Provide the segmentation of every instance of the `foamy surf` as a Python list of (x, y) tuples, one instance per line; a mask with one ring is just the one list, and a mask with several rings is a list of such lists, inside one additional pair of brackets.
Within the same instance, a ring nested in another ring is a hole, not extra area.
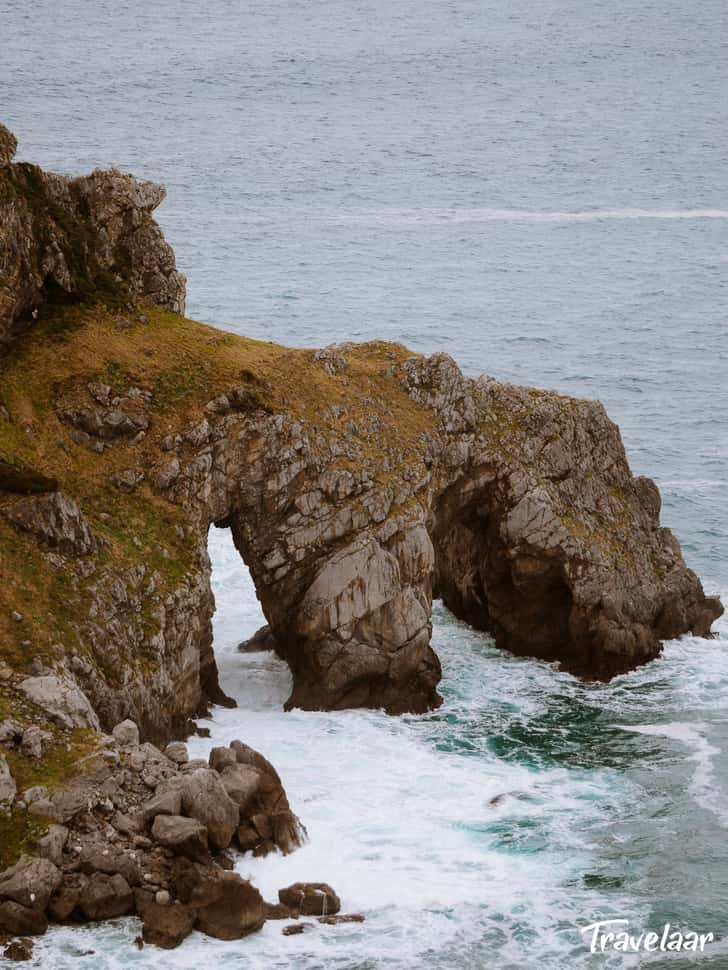
[[(433, 641), (443, 663), (443, 708), (425, 716), (392, 718), (378, 711), (282, 712), (291, 683), (288, 667), (271, 653), (240, 653), (236, 646), (263, 622), (251, 580), (226, 531), (211, 530), (210, 545), (216, 601), (215, 641), (222, 685), (239, 701), (236, 709), (216, 709), (205, 723), (212, 737), (189, 739), (190, 755), (205, 757), (211, 747), (240, 737), (270, 757), (281, 774), (292, 805), (307, 826), (310, 841), (292, 856), (240, 857), (236, 868), (273, 901), (279, 888), (299, 879), (329, 881), (341, 896), (344, 911), (364, 913), (365, 923), (328, 927), (319, 925), (302, 936), (284, 937), (277, 921), (241, 941), (221, 942), (195, 933), (170, 955), (150, 946), (138, 952), (131, 943), (140, 925), (134, 920), (81, 928), (54, 927), (35, 947), (42, 966), (65, 970), (82, 966), (85, 950), (92, 970), (122, 970), (130, 965), (173, 970), (244, 964), (251, 970), (419, 970), (509, 970), (530, 966), (558, 970), (587, 956), (580, 928), (599, 919), (627, 916), (635, 927), (651, 926), (653, 900), (632, 889), (634, 841), (655, 796), (629, 770), (664, 756), (639, 744), (638, 735), (686, 744), (695, 766), (686, 782), (695, 803), (713, 811), (716, 788), (708, 721), (657, 723), (658, 712), (671, 710), (681, 697), (691, 706), (711, 687), (717, 712), (728, 677), (716, 676), (722, 642), (686, 640), (669, 643), (661, 660), (605, 685), (586, 685), (550, 664), (509, 656), (435, 604)], [(639, 966), (644, 956), (611, 953), (599, 957), (599, 967), (612, 970)]]

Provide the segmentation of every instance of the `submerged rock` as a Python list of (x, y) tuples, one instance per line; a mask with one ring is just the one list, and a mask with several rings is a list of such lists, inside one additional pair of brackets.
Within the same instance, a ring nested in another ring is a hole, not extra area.
[(32, 960), (33, 955), (33, 944), (32, 940), (25, 938), (22, 938), (11, 941), (2, 952), (5, 959), (21, 962)]

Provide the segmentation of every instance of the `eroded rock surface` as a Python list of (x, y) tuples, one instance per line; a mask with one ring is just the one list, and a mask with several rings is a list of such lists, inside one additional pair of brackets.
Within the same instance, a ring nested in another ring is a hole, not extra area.
[[(238, 740), (230, 747), (214, 749), (208, 768), (191, 761), (174, 762), (149, 742), (140, 743), (136, 724), (123, 721), (87, 755), (66, 785), (41, 792), (43, 817), (56, 819), (11, 868), (0, 873), (0, 932), (35, 935), (45, 932), (49, 920), (54, 922), (102, 920), (135, 913), (142, 916), (144, 941), (164, 947), (175, 947), (194, 927), (220, 939), (236, 939), (260, 928), (268, 914), (258, 891), (232, 869), (233, 859), (218, 850), (229, 847), (242, 851), (293, 851), (304, 839), (303, 827), (291, 810), (278, 774), (263, 755)], [(243, 801), (236, 803), (226, 791), (225, 773), (236, 767), (249, 773), (253, 782)], [(303, 899), (317, 890), (306, 888), (294, 911), (321, 905)], [(27, 804), (34, 794), (26, 789), (16, 798)], [(284, 838), (279, 822), (284, 816), (288, 824)], [(255, 831), (252, 842), (237, 835)], [(335, 911), (325, 902), (325, 912)]]
[[(30, 620), (5, 591), (0, 623), (21, 674), (11, 671), (8, 683), (44, 707), (39, 689), (55, 677), (71, 694), (74, 683), (106, 731), (128, 716), (139, 724), (142, 737), (162, 745), (189, 732), (191, 719), (215, 703), (231, 703), (220, 689), (212, 647), (210, 571), (206, 536), (211, 525), (227, 527), (251, 572), (269, 629), (261, 641), (288, 660), (294, 679), (288, 705), (309, 708), (381, 707), (391, 713), (424, 711), (438, 704), (439, 661), (430, 646), (432, 597), (438, 594), (458, 616), (491, 633), (502, 648), (554, 660), (585, 676), (608, 677), (657, 656), (663, 639), (689, 632), (705, 636), (722, 609), (684, 562), (674, 535), (660, 524), (660, 496), (654, 482), (631, 475), (619, 433), (599, 403), (482, 379), (467, 380), (447, 354), (423, 358), (395, 345), (376, 343), (298, 352), (221, 333), (156, 309), (132, 306), (134, 320), (99, 304), (83, 314), (49, 319), (63, 330), (62, 367), (52, 328), (37, 327), (22, 342), (23, 354), (4, 358), (0, 420), (12, 445), (0, 458), (0, 545), (19, 573), (32, 560), (31, 579), (39, 605)], [(150, 214), (162, 196), (158, 187), (111, 172), (68, 181), (10, 161), (15, 144), (4, 134), (0, 178), (6, 215), (1, 232), (9, 269), (0, 308), (7, 334), (39, 300), (76, 292), (65, 243), (53, 234), (76, 226), (82, 269), (116, 273), (132, 295), (144, 293), (161, 306), (179, 308), (179, 283)], [(220, 773), (236, 805), (254, 789), (254, 774), (237, 761)], [(231, 813), (223, 828), (199, 818), (220, 848), (234, 831)], [(43, 198), (43, 220), (34, 209), (31, 188)], [(278, 819), (281, 842), (289, 821)]]
[(13, 162), (18, 142), (5, 127), (0, 126), (0, 321), (0, 354), (16, 335), (30, 327), (46, 304), (87, 298), (98, 291), (101, 296), (108, 295), (120, 281), (133, 294), (180, 313), (184, 311), (185, 279), (176, 269), (174, 254), (151, 215), (166, 196), (164, 186), (141, 181), (112, 169), (73, 179), (44, 172), (32, 164)]

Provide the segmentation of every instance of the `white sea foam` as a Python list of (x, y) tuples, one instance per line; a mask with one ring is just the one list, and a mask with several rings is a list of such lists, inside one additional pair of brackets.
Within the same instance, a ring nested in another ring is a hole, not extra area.
[[(240, 703), (237, 709), (215, 709), (209, 739), (190, 738), (190, 754), (205, 757), (210, 748), (239, 736), (271, 758), (280, 772), (292, 804), (308, 828), (310, 842), (290, 857), (241, 858), (236, 868), (273, 901), (279, 888), (299, 879), (329, 881), (341, 895), (344, 911), (365, 913), (366, 923), (316, 928), (303, 936), (283, 937), (280, 922), (269, 922), (259, 934), (226, 944), (194, 934), (172, 955), (147, 947), (139, 953), (129, 945), (139, 926), (133, 919), (92, 928), (53, 928), (37, 949), (56, 970), (77, 970), (79, 950), (95, 949), (93, 970), (121, 970), (130, 964), (164, 970), (193, 970), (243, 961), (250, 970), (355, 970), (481, 969), (502, 970), (531, 966), (558, 970), (584, 952), (578, 928), (598, 918), (627, 914), (635, 925), (647, 925), (648, 905), (616, 887), (606, 897), (597, 880), (631, 844), (623, 826), (612, 826), (614, 816), (640, 815), (642, 789), (613, 767), (548, 757), (549, 748), (559, 752), (570, 728), (547, 721), (554, 704), (577, 704), (593, 696), (593, 689), (551, 665), (511, 657), (436, 607), (434, 641), (443, 661), (447, 699), (441, 711), (419, 717), (391, 718), (377, 711), (281, 712), (292, 683), (287, 666), (270, 653), (239, 653), (236, 645), (263, 621), (250, 577), (226, 532), (211, 531), (210, 544), (216, 600), (215, 641), (222, 684)], [(682, 723), (627, 725), (631, 733), (661, 734), (692, 745), (697, 765), (693, 780), (696, 798), (708, 797), (714, 788), (709, 749), (700, 725)], [(658, 662), (599, 690), (616, 711), (630, 712), (644, 683), (650, 696), (660, 692)], [(491, 753), (489, 744), (511, 722), (511, 755)], [(538, 744), (544, 738), (547, 758), (530, 764), (519, 756)], [(612, 956), (599, 961), (608, 970), (638, 965)], [(669, 645), (679, 672), (684, 643)], [(534, 731), (532, 743), (519, 734), (519, 724)]]
[(715, 815), (723, 826), (728, 828), (728, 796), (715, 776), (714, 757), (721, 754), (721, 749), (710, 743), (706, 735), (710, 729), (708, 725), (698, 722), (670, 722), (662, 724), (616, 725), (623, 730), (648, 736), (669, 738), (680, 742), (693, 749), (689, 759), (695, 763), (695, 768), (690, 782), (689, 793), (697, 803)]
[(396, 208), (363, 208), (329, 209), (324, 207), (308, 208), (291, 206), (284, 208), (266, 208), (259, 210), (229, 211), (216, 217), (219, 222), (240, 222), (251, 225), (302, 220), (314, 223), (345, 225), (428, 225), (471, 224), (495, 222), (536, 223), (580, 223), (604, 221), (645, 220), (728, 220), (728, 210), (708, 208), (702, 209), (666, 209), (620, 208), (577, 211), (538, 211), (515, 209), (500, 209), (484, 207)]

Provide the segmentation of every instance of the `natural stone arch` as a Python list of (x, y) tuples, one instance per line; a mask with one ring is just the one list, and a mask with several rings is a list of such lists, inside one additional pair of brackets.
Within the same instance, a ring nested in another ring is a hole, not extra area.
[(608, 677), (657, 656), (662, 638), (690, 630), (706, 635), (721, 606), (704, 595), (696, 576), (685, 567), (672, 534), (659, 526), (659, 492), (649, 480), (631, 477), (618, 431), (598, 404), (481, 380), (467, 381), (448, 357), (439, 355), (429, 359), (411, 357), (390, 372), (412, 399), (437, 417), (436, 434), (424, 435), (398, 467), (388, 487), (376, 487), (365, 465), (341, 460), (340, 445), (289, 414), (229, 414), (187, 434), (198, 445), (176, 482), (176, 496), (203, 497), (210, 520), (228, 525), (253, 579), (279, 653), (290, 665), (295, 685), (288, 705), (307, 708), (382, 707), (391, 712), (422, 711), (437, 705), (440, 664), (430, 646), (432, 587), (458, 617), (493, 634), (499, 647), (564, 663), (565, 668), (586, 676)]

